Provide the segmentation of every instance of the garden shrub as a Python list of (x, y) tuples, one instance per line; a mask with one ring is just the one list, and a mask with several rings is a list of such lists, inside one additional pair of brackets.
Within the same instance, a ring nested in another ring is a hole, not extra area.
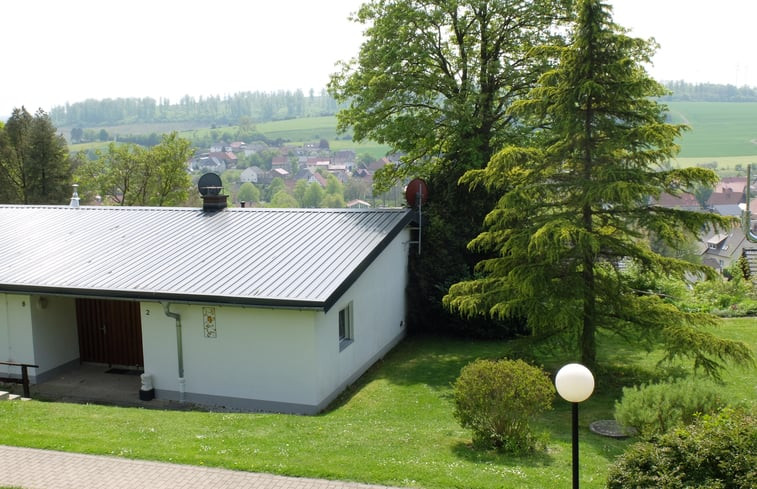
[(716, 489), (751, 489), (757, 487), (757, 418), (754, 411), (738, 410), (727, 408), (718, 413), (700, 416), (692, 425), (676, 429), (653, 440), (633, 444), (609, 467), (607, 489), (653, 488), (668, 489), (698, 488)]
[(454, 415), (463, 427), (473, 430), (474, 444), (514, 453), (520, 453), (535, 450), (539, 444), (539, 438), (532, 433), (529, 422), (538, 414), (551, 408), (555, 390), (548, 374), (540, 368), (532, 366), (521, 360), (486, 360), (477, 360), (464, 367), (454, 385)]
[(615, 420), (623, 426), (635, 428), (644, 436), (651, 436), (663, 433), (675, 427), (691, 423), (696, 414), (715, 412), (724, 406), (719, 397), (717, 386), (711, 381), (689, 378), (654, 384), (623, 388), (623, 395), (621, 400), (615, 402)]

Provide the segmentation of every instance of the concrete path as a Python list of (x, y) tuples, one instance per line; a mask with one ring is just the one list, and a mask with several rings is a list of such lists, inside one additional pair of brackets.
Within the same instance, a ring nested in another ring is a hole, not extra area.
[(6, 446), (0, 445), (0, 486), (19, 487), (25, 489), (137, 489), (141, 488), (158, 489), (368, 489), (388, 489), (384, 486), (279, 476), (264, 474), (127, 459)]

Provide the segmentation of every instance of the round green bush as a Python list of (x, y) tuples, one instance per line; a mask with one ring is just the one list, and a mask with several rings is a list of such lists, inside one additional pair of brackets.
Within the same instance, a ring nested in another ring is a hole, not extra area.
[(635, 428), (645, 437), (661, 434), (675, 427), (692, 423), (696, 414), (712, 413), (722, 408), (724, 404), (719, 397), (719, 390), (713, 382), (701, 379), (680, 379), (673, 381), (624, 388), (622, 399), (615, 403), (615, 420), (623, 426)]
[(609, 467), (607, 489), (638, 489), (642, 488), (669, 489), (751, 489), (757, 487), (757, 418), (754, 411), (725, 409), (716, 414), (702, 416), (691, 425), (673, 430), (653, 440), (633, 444)]
[(530, 365), (521, 360), (504, 360), (499, 361), (485, 360), (477, 360), (464, 367), (454, 385), (454, 415), (463, 427), (473, 430), (473, 441), (478, 445), (514, 453), (531, 451), (537, 448), (538, 438), (532, 433), (529, 423), (537, 414), (551, 408), (555, 392), (554, 387), (547, 373), (541, 369)]

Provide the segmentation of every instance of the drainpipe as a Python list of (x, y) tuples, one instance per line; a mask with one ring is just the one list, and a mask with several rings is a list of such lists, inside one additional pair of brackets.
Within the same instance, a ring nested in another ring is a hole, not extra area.
[(174, 319), (176, 326), (177, 355), (178, 359), (178, 372), (179, 394), (179, 401), (184, 403), (185, 397), (185, 384), (183, 360), (182, 333), (181, 324), (181, 316), (177, 313), (170, 312), (170, 303), (166, 302), (161, 302), (166, 316)]

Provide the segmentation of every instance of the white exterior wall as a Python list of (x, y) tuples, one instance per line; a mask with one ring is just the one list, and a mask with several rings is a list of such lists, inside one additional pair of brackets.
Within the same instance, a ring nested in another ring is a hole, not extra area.
[[(329, 402), (400, 341), (405, 335), (407, 268), (409, 248), (410, 232), (406, 230), (399, 234), (327, 313), (319, 315), (317, 327), (318, 332), (317, 363), (319, 378), (319, 399)], [(340, 351), (338, 325), (338, 315), (351, 301), (353, 310), (353, 342)]]
[[(172, 303), (169, 311), (181, 315), (184, 374), (184, 400), (233, 408), (306, 413), (311, 414), (321, 410), (405, 335), (407, 268), (410, 234), (406, 229), (393, 240), (328, 311), (273, 309), (213, 305), (217, 336), (211, 339), (204, 334), (204, 306)], [(0, 294), (0, 360), (38, 364), (41, 368), (29, 370), (33, 381), (39, 376), (76, 361), (79, 356), (75, 298)], [(151, 374), (158, 398), (180, 399), (176, 326), (175, 320), (165, 315), (163, 306), (156, 302), (142, 302), (140, 306), (145, 372)], [(341, 350), (338, 335), (339, 311), (351, 303), (353, 312), (353, 342)], [(19, 369), (0, 366), (0, 375), (15, 374)]]
[[(74, 298), (48, 297), (7, 294), (0, 294), (0, 361), (34, 364), (40, 365), (38, 369), (29, 369), (29, 375), (32, 382), (37, 382), (39, 377), (60, 367), (78, 359), (78, 341)], [(18, 367), (0, 366), (0, 375), (17, 377), (20, 371)]]
[[(35, 364), (33, 339), (32, 335), (31, 320), (30, 297), (26, 295), (0, 294), (0, 361)], [(0, 365), (0, 375), (7, 376), (15, 376), (19, 375), (19, 368)], [(30, 375), (35, 374), (31, 368)]]
[(31, 296), (31, 314), (35, 362), (40, 368), (30, 370), (30, 377), (34, 374), (40, 376), (61, 366), (77, 361), (79, 357), (78, 333), (77, 328), (75, 299), (71, 298), (39, 296)]
[[(305, 311), (215, 306), (216, 338), (206, 338), (204, 331), (203, 305), (171, 304), (170, 312), (179, 314), (181, 318), (185, 388), (185, 400), (242, 409), (260, 409), (298, 412), (318, 403), (317, 394), (314, 344), (316, 311)], [(178, 362), (175, 319), (165, 316), (161, 303), (141, 303), (145, 372), (152, 374), (157, 396), (172, 399), (179, 399)]]

